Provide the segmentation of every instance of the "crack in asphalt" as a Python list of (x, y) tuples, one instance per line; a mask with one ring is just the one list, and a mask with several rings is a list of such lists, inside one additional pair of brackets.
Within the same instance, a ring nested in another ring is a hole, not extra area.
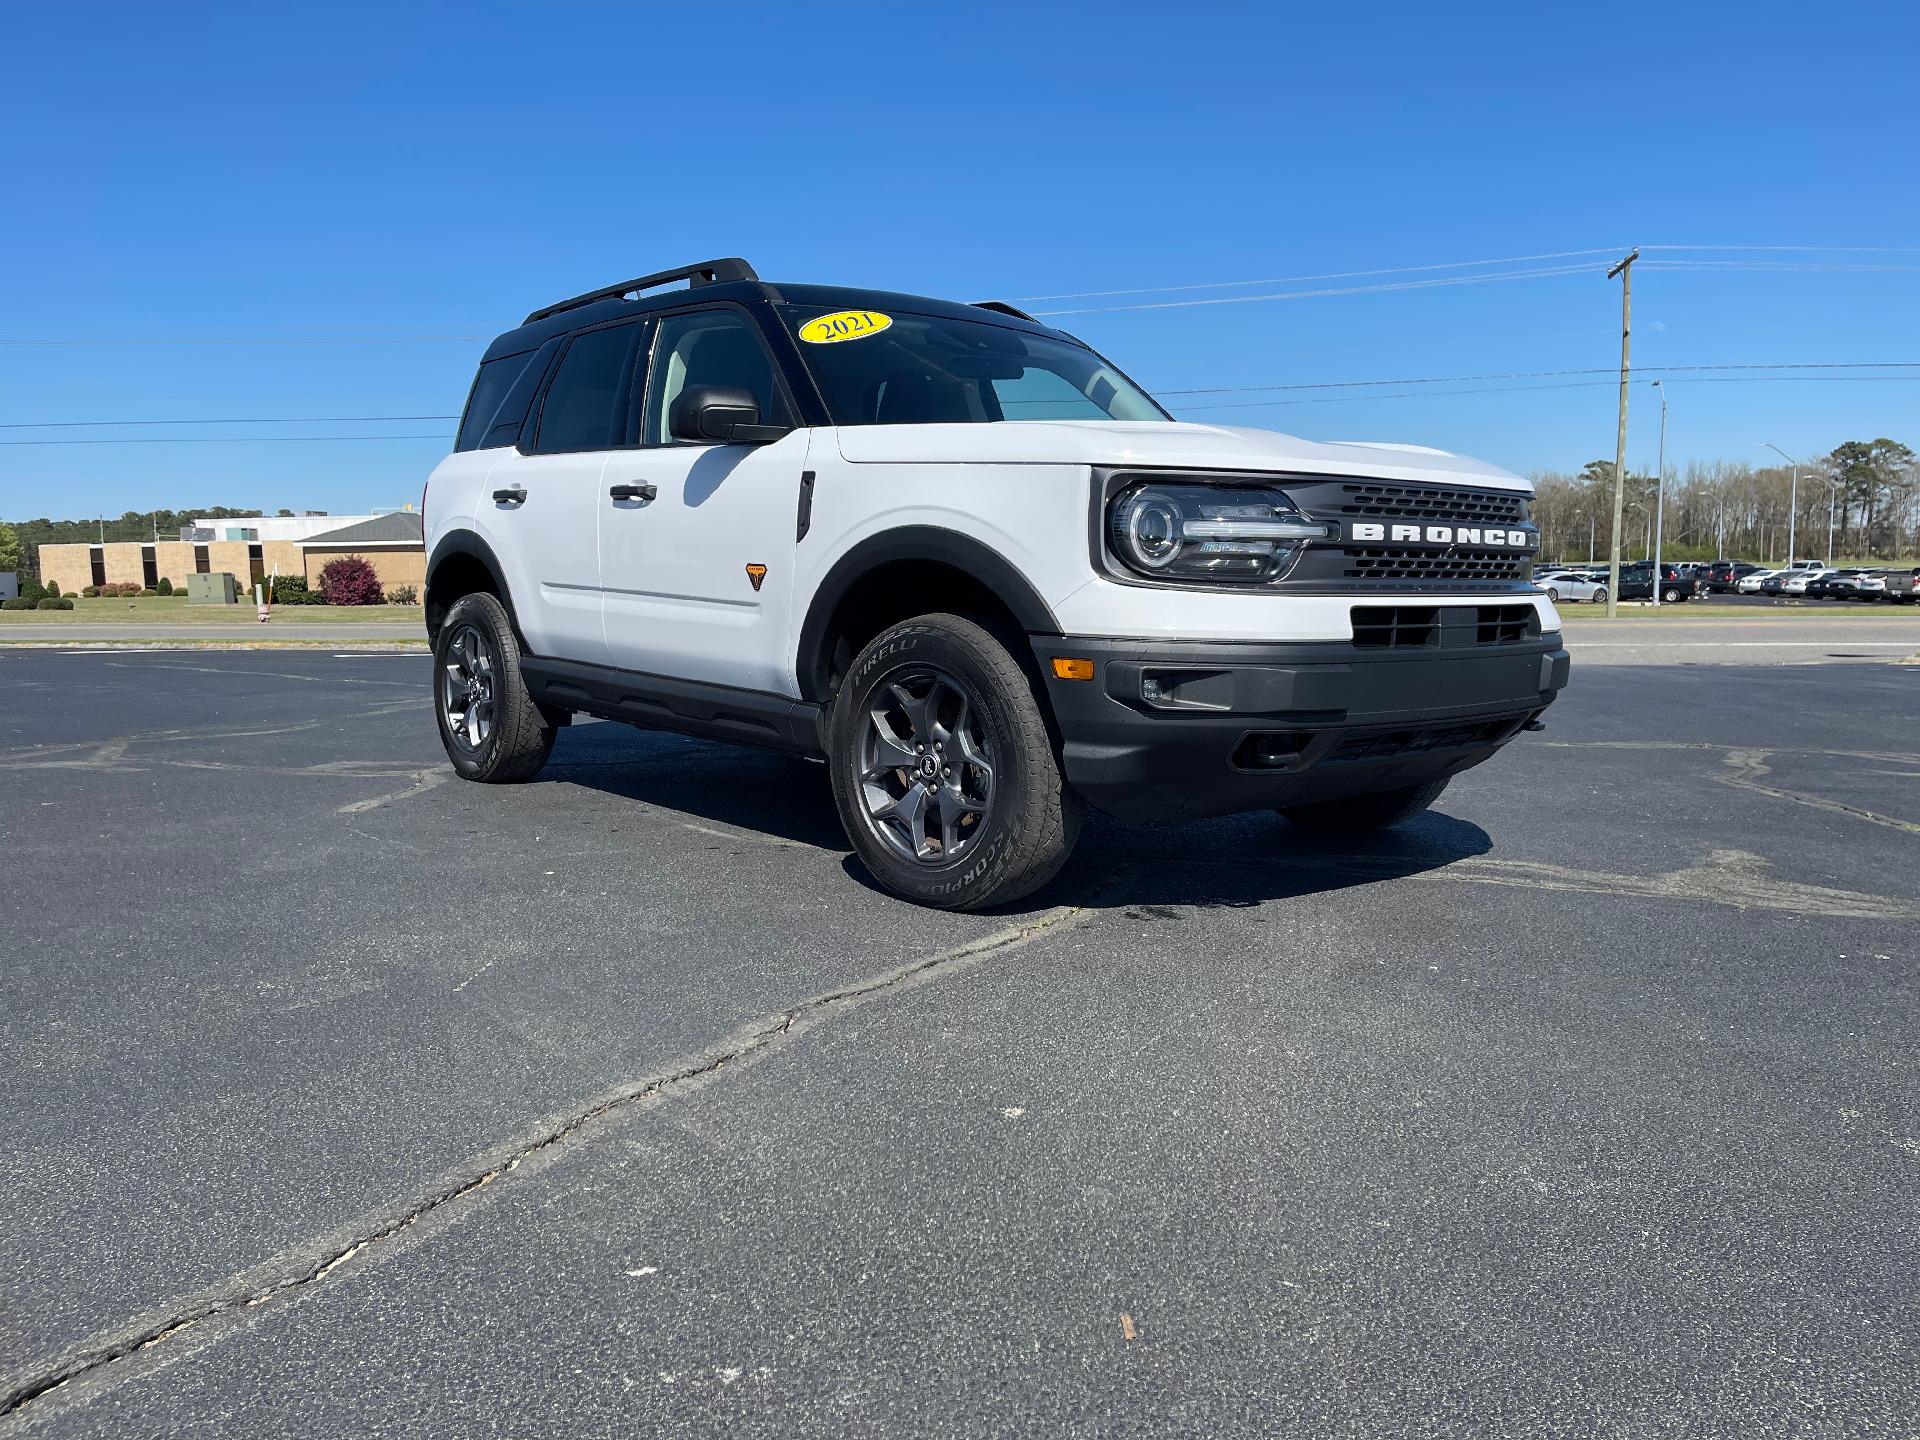
[(430, 1234), (472, 1212), (474, 1198), (507, 1178), (554, 1159), (568, 1142), (603, 1120), (691, 1091), (721, 1073), (763, 1059), (782, 1045), (882, 995), (912, 989), (1090, 919), (1099, 911), (1089, 905), (1056, 907), (1024, 922), (814, 997), (739, 1028), (716, 1045), (600, 1095), (577, 1109), (547, 1120), (527, 1136), (474, 1158), (419, 1196), (297, 1246), (145, 1319), (89, 1338), (37, 1372), (15, 1381), (0, 1393), (0, 1423), (30, 1418), (46, 1400), (90, 1380), (96, 1384), (77, 1403), (147, 1371), (111, 1371), (188, 1331), (225, 1318), (230, 1326), (206, 1338), (209, 1345), (235, 1330), (243, 1313), (297, 1297), (359, 1259), (361, 1269), (395, 1253), (401, 1237)]

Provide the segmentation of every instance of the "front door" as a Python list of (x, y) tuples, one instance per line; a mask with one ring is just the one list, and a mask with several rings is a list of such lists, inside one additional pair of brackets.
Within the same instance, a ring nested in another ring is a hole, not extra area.
[(606, 647), (611, 664), (625, 669), (772, 693), (795, 694), (791, 655), (793, 566), (799, 486), (807, 455), (808, 431), (793, 431), (775, 443), (758, 445), (676, 443), (667, 432), (667, 410), (688, 385), (736, 385), (756, 394), (764, 423), (792, 424), (792, 411), (757, 331), (744, 314), (727, 306), (669, 314), (657, 322), (640, 415), (639, 446), (610, 455), (601, 486), (606, 507), (600, 520), (600, 567)]

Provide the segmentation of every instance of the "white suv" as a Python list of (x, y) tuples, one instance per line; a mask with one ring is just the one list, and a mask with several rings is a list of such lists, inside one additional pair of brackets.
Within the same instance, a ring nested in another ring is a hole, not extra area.
[(537, 311), (486, 350), (451, 454), (428, 482), (426, 619), (435, 645), (438, 723), (459, 774), (493, 783), (533, 777), (575, 711), (824, 758), (849, 840), (883, 886), (916, 902), (968, 909), (1014, 900), (1042, 884), (1068, 857), (1087, 803), (1126, 819), (1177, 820), (1274, 807), (1299, 824), (1354, 831), (1404, 819), (1538, 718), (1568, 677), (1555, 609), (1528, 578), (1536, 540), (1527, 481), (1485, 464), (1420, 446), (1317, 444), (1266, 431), (1179, 423), (1100, 354), (1008, 306), (764, 282), (737, 258), (639, 278)]

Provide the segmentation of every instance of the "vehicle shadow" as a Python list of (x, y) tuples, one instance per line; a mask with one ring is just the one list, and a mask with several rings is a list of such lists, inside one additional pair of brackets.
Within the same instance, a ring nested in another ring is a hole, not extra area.
[[(1292, 826), (1276, 814), (1258, 813), (1175, 826), (1141, 826), (1091, 814), (1075, 855), (1061, 875), (1033, 896), (994, 912), (1015, 916), (1063, 904), (1107, 908), (1144, 906), (1235, 907), (1345, 889), (1423, 873), (1491, 851), (1491, 838), (1478, 826), (1435, 810), (1391, 831), (1337, 836)], [(883, 894), (850, 850), (835, 811), (825, 766), (794, 757), (609, 723), (575, 725), (562, 732), (541, 780), (575, 784), (628, 800), (686, 823), (729, 827), (770, 842), (799, 844), (838, 853), (851, 883)]]

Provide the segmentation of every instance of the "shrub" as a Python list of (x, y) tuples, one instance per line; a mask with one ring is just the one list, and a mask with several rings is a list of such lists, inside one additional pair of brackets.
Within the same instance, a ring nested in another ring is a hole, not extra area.
[(60, 598), (61, 592), (57, 580), (49, 580), (46, 584), (45, 588), (46, 596), (50, 598)]
[(21, 610), (32, 610), (38, 602), (21, 597), (17, 597), (0, 601), (0, 610), (14, 611)]
[(95, 598), (99, 596), (101, 592), (99, 587), (92, 585), (87, 585), (81, 592), (84, 597), (89, 598)]
[(169, 577), (161, 576), (155, 588), (158, 594), (164, 596), (171, 596), (174, 592), (173, 583)]
[(394, 605), (410, 606), (418, 604), (418, 595), (416, 587), (409, 585), (402, 585), (387, 593), (387, 603)]
[(158, 593), (156, 589), (142, 587), (137, 590), (137, 594), (141, 597), (150, 598), (155, 597)]
[(382, 603), (384, 596), (378, 574), (369, 562), (356, 554), (334, 558), (323, 567), (320, 574), (320, 586), (327, 604), (336, 606), (351, 605), (376, 605)]
[(71, 610), (75, 607), (72, 598), (53, 596), (47, 596), (36, 602), (35, 608), (42, 611)]
[(35, 602), (46, 597), (46, 592), (43, 586), (35, 579), (23, 577), (19, 583), (19, 598), (30, 601)]

